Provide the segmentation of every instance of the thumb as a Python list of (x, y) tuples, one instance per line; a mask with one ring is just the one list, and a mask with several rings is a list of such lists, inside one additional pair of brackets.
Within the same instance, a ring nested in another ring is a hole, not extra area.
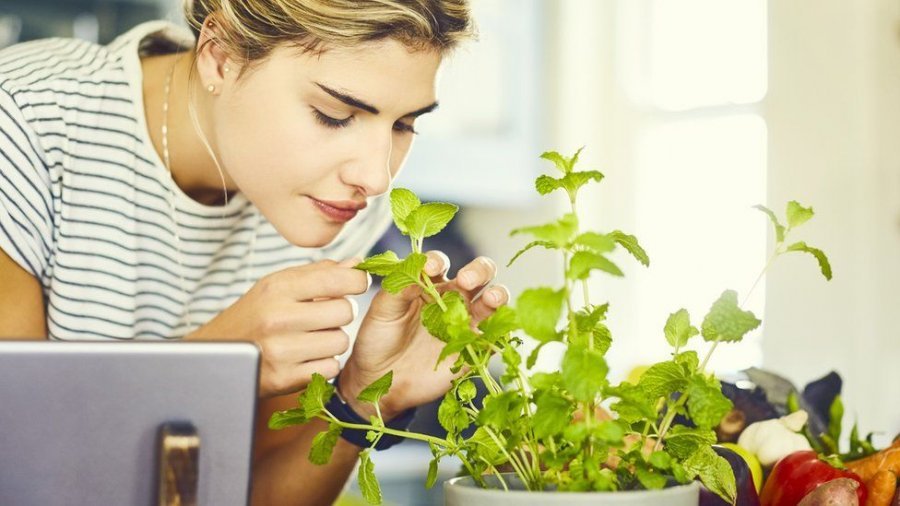
[(412, 312), (416, 312), (420, 309), (421, 305), (418, 301), (422, 300), (423, 291), (418, 285), (413, 285), (406, 288), (397, 294), (392, 294), (382, 288), (373, 299), (369, 309), (368, 316), (376, 320), (384, 322), (392, 322), (406, 317)]
[(362, 259), (358, 255), (350, 258), (343, 260), (338, 263), (338, 266), (343, 267), (352, 268), (361, 263)]
[[(364, 260), (358, 256), (355, 256), (339, 262), (336, 264), (340, 267), (349, 268), (354, 268)], [(372, 285), (373, 281), (372, 277), (370, 273), (366, 272), (367, 280), (367, 285), (366, 292)]]

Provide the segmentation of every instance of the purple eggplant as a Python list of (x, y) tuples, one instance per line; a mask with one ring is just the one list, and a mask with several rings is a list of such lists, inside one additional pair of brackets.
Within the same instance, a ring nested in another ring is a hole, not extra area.
[[(751, 472), (745, 460), (735, 452), (723, 447), (714, 446), (714, 451), (727, 460), (731, 466), (735, 476), (737, 496), (735, 506), (760, 506), (760, 501), (753, 480)], [(730, 506), (728, 502), (701, 486), (699, 506)]]

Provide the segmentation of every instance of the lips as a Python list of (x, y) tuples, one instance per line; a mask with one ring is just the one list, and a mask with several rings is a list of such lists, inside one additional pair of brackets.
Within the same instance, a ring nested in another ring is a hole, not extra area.
[(342, 201), (326, 201), (320, 200), (310, 197), (312, 201), (320, 212), (333, 221), (342, 222), (347, 222), (356, 216), (358, 212), (368, 205), (364, 202), (358, 202), (350, 200)]

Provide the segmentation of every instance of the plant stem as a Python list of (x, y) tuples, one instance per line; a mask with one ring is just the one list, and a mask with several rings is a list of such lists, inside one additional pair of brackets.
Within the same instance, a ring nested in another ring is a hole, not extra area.
[(368, 424), (357, 424), (345, 422), (338, 419), (332, 414), (326, 410), (322, 410), (327, 416), (318, 415), (318, 417), (326, 421), (335, 423), (344, 428), (364, 430), (369, 430), (394, 435), (405, 438), (418, 440), (434, 444), (445, 449), (449, 447), (448, 441), (424, 434), (417, 433), (398, 430), (385, 427), (378, 427)]
[[(775, 259), (780, 253), (777, 244), (775, 250), (768, 260), (765, 266), (756, 279), (741, 303), (738, 305), (741, 310), (747, 302), (759, 283), (770, 267)], [(719, 341), (718, 337), (713, 342), (712, 346), (709, 350), (698, 368), (699, 371), (704, 371), (712, 355), (720, 341)]]

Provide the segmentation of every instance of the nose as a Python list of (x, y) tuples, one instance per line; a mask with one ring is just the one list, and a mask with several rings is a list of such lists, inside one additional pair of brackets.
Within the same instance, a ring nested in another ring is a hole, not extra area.
[(353, 161), (344, 172), (345, 183), (357, 187), (359, 191), (368, 197), (380, 195), (388, 191), (392, 179), (391, 164), (393, 144), (392, 134), (377, 133), (358, 144)]

